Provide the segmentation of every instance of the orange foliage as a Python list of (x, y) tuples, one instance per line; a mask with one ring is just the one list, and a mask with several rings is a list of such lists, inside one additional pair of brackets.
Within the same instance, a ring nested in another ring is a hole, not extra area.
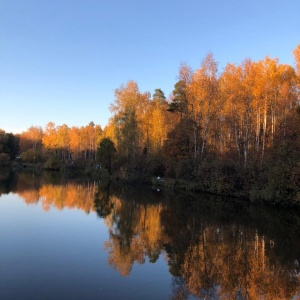
[(293, 52), (295, 60), (296, 70), (296, 71), (299, 77), (300, 75), (300, 43), (294, 50)]
[(30, 128), (20, 134), (20, 142), (19, 140), (20, 151), (21, 153), (26, 151), (30, 149), (39, 150), (41, 150), (40, 149), (42, 145), (43, 131), (41, 127), (35, 126), (31, 126)]

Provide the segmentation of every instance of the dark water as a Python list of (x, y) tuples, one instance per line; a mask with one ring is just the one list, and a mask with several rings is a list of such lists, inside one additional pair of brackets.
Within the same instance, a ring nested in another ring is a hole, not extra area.
[(300, 211), (252, 207), (235, 200), (206, 195), (171, 194), (146, 188), (134, 188), (101, 184), (80, 180), (66, 180), (56, 173), (22, 173), (18, 175), (3, 169), (0, 173), (0, 299), (199, 299), (300, 299)]

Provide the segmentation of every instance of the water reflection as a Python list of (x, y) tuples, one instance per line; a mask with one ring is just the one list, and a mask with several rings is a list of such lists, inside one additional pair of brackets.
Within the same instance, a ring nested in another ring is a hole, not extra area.
[(241, 204), (238, 200), (232, 201), (209, 195), (178, 195), (153, 191), (142, 188), (130, 188), (122, 186), (103, 185), (92, 182), (68, 181), (63, 178), (47, 174), (22, 173), (17, 176), (9, 172), (0, 176), (0, 193), (15, 192), (28, 204), (41, 203), (45, 212), (54, 207), (58, 209), (71, 208), (80, 209), (87, 213), (95, 211), (99, 217), (104, 219), (110, 238), (105, 242), (104, 247), (108, 254), (108, 264), (124, 276), (129, 276), (135, 263), (144, 264), (146, 260), (154, 264), (160, 256), (164, 258), (172, 276), (172, 299), (186, 299), (190, 297), (212, 299), (298, 299), (300, 288), (299, 264), (300, 258), (300, 213), (293, 211), (281, 211), (262, 207), (258, 208)]
[[(27, 204), (36, 204), (40, 202), (44, 211), (48, 211), (52, 207), (61, 210), (65, 208), (74, 208), (82, 210), (87, 213), (95, 210), (94, 200), (96, 191), (96, 183), (94, 182), (69, 181), (60, 176), (56, 173), (50, 173), (46, 172), (42, 173), (30, 172), (24, 172), (17, 175), (13, 173), (7, 173), (8, 178), (0, 181), (0, 186), (5, 185), (11, 187), (10, 191), (17, 193)], [(13, 184), (8, 184), (8, 182), (13, 182)]]
[[(100, 198), (96, 197), (97, 211), (99, 215), (105, 217), (105, 223), (108, 228), (110, 239), (105, 243), (104, 247), (109, 253), (109, 257), (108, 262), (114, 269), (119, 271), (124, 276), (129, 275), (133, 265), (136, 262), (143, 265), (147, 256), (153, 264), (157, 259), (162, 251), (165, 240), (160, 216), (164, 207), (161, 203), (157, 201), (147, 193), (137, 193), (138, 190), (118, 189), (115, 188), (113, 192), (109, 194), (104, 190), (104, 196)], [(98, 191), (97, 195), (102, 194)], [(101, 205), (102, 198), (104, 200)], [(110, 195), (108, 199), (107, 195)]]
[[(143, 263), (147, 257), (151, 262), (155, 262), (159, 255), (163, 254), (169, 266), (169, 270), (173, 277), (173, 299), (185, 299), (190, 294), (200, 298), (209, 298), (234, 299), (239, 294), (241, 298), (250, 299), (291, 299), (299, 290), (299, 243), (299, 215), (289, 212), (269, 211), (265, 209), (257, 209), (245, 206), (234, 205), (224, 202), (219, 198), (211, 196), (185, 196), (181, 198), (175, 195), (165, 195), (162, 202), (136, 189), (132, 190), (115, 190), (109, 201), (105, 200), (105, 207), (113, 207), (105, 218), (110, 234), (110, 239), (105, 246), (109, 253), (109, 263), (123, 275), (129, 275), (134, 262)], [(283, 229), (286, 224), (293, 225), (286, 227), (286, 233)]]

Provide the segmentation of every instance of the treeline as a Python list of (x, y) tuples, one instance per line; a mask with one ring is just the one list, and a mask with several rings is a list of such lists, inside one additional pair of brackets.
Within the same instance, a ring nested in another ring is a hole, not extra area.
[(45, 127), (45, 130), (37, 126), (32, 126), (26, 131), (21, 133), (20, 138), (20, 158), (24, 161), (30, 163), (46, 162), (46, 166), (50, 168), (58, 168), (61, 163), (85, 162), (85, 164), (96, 159), (96, 152), (102, 137), (102, 129), (100, 125), (96, 125), (92, 122), (85, 126), (79, 127), (69, 127), (65, 124), (57, 126), (53, 122), (49, 122)]
[(300, 63), (300, 44), (294, 51), (296, 68), (279, 63), (278, 59), (266, 58), (257, 62), (247, 59), (239, 65), (228, 64), (220, 74), (217, 63), (211, 53), (204, 58), (199, 69), (193, 71), (186, 64), (180, 67), (178, 80), (168, 101), (160, 89), (156, 89), (152, 97), (148, 92), (140, 92), (137, 83), (130, 81), (115, 91), (115, 101), (111, 106), (112, 116), (104, 132), (116, 145), (118, 158), (115, 162), (115, 167), (123, 178), (131, 178), (141, 179), (143, 175), (154, 175), (175, 178), (175, 186), (182, 185), (181, 179), (192, 182), (192, 188), (223, 194), (243, 195), (255, 199), (267, 199), (273, 201), (299, 201), (300, 173), (300, 142), (299, 138), (300, 126), (299, 87)]
[(115, 99), (110, 108), (113, 115), (104, 129), (92, 122), (84, 127), (57, 126), (51, 122), (43, 129), (39, 127), (31, 127), (19, 136), (20, 157), (25, 161), (35, 163), (43, 160), (49, 168), (63, 163), (89, 164), (97, 160), (116, 176), (124, 180), (148, 181), (151, 176), (162, 176), (174, 179), (172, 186), (180, 186), (222, 194), (228, 194), (275, 201), (296, 202), (300, 200), (299, 190), (300, 186), (300, 102), (300, 44), (294, 51), (295, 67), (279, 63), (278, 59), (268, 57), (258, 61), (245, 60), (239, 65), (229, 63), (222, 72), (218, 72), (218, 64), (211, 53), (204, 58), (199, 68), (193, 71), (188, 65), (181, 65), (177, 82), (168, 100), (161, 89), (156, 89), (152, 95), (148, 92), (140, 92), (137, 82), (131, 81), (115, 90)]
[(10, 161), (16, 160), (20, 163), (36, 164), (51, 169), (59, 169), (65, 166), (73, 166), (84, 167), (93, 164), (96, 159), (96, 155), (100, 141), (103, 137), (103, 131), (100, 125), (96, 125), (92, 122), (85, 126), (77, 127), (69, 127), (65, 124), (57, 126), (53, 122), (49, 122), (44, 128), (37, 126), (32, 126), (20, 134), (15, 135), (11, 133), (7, 133), (1, 129), (0, 134), (0, 163), (4, 164)]
[(279, 64), (277, 59), (271, 59), (267, 56), (265, 60), (254, 62), (247, 59), (239, 66), (228, 64), (223, 72), (219, 76), (216, 62), (210, 53), (203, 61), (200, 69), (193, 71), (186, 65), (181, 66), (179, 73), (179, 80), (176, 84), (170, 101), (167, 102), (162, 91), (156, 90), (151, 100), (150, 93), (141, 93), (136, 83), (132, 81), (116, 90), (115, 95), (116, 100), (111, 107), (113, 116), (105, 130), (106, 134), (113, 140), (122, 154), (133, 157), (142, 153), (152, 154), (163, 151), (168, 157), (185, 158), (199, 158), (203, 160), (212, 153), (221, 158), (233, 156), (246, 166), (249, 160), (264, 160), (266, 150), (275, 146), (277, 142), (284, 143), (296, 135), (299, 116), (299, 78), (292, 66)]

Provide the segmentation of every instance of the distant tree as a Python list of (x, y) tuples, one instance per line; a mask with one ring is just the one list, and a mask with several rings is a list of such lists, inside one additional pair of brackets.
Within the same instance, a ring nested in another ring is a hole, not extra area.
[(181, 80), (174, 85), (173, 96), (172, 102), (170, 104), (168, 110), (171, 112), (180, 112), (182, 116), (187, 110), (188, 101), (186, 93), (186, 85), (185, 81)]
[(45, 132), (45, 133), (42, 139), (43, 146), (48, 149), (57, 151), (58, 147), (57, 140), (57, 129), (55, 123), (51, 122), (50, 122), (46, 125)]
[(19, 152), (19, 146), (20, 136), (17, 134), (8, 133), (7, 135), (8, 135), (7, 147), (9, 151), (10, 159), (12, 159), (16, 158)]
[(7, 133), (3, 130), (0, 129), (0, 153), (4, 153), (10, 158), (8, 159), (13, 159), (17, 156), (19, 149), (19, 136), (11, 133)]
[(155, 89), (152, 99), (154, 100), (152, 101), (157, 101), (161, 103), (162, 104), (166, 102), (166, 98), (163, 91), (160, 89)]
[(82, 147), (80, 132), (80, 128), (73, 126), (69, 131), (69, 138), (70, 140), (69, 145), (71, 153), (73, 159), (79, 158)]
[(90, 123), (83, 128), (82, 128), (81, 132), (82, 142), (84, 146), (84, 155), (86, 159), (88, 159), (95, 160), (97, 144), (99, 144), (99, 140), (101, 139), (102, 135), (102, 130), (100, 126), (99, 125), (95, 125), (94, 122), (90, 122)]
[(30, 149), (39, 150), (41, 150), (42, 146), (42, 141), (44, 133), (43, 132), (42, 128), (39, 126), (32, 126), (20, 134), (20, 151), (23, 152), (24, 152)]

